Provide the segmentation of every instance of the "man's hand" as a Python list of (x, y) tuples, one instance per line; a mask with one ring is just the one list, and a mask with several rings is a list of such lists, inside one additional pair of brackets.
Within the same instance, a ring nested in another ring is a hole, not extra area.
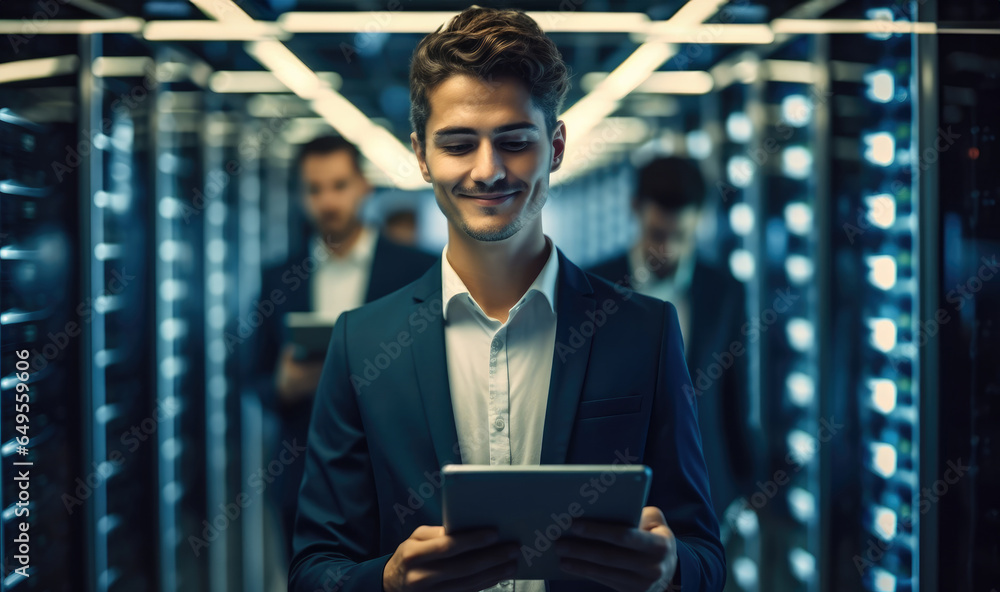
[(294, 359), (294, 345), (288, 343), (283, 350), (279, 361), (275, 385), (281, 402), (285, 404), (293, 404), (314, 393), (318, 385), (324, 361), (298, 361)]
[(400, 544), (387, 563), (383, 572), (383, 587), (386, 592), (413, 592), (429, 590), (444, 592), (466, 592), (483, 590), (515, 575), (520, 550), (516, 542), (498, 543), (498, 536), (495, 530), (478, 530), (446, 535), (443, 526), (423, 526), (417, 528), (409, 538)]
[(574, 521), (567, 534), (555, 541), (554, 547), (560, 558), (560, 566), (564, 571), (587, 578), (622, 592), (665, 592), (669, 589), (677, 568), (677, 555), (675, 538), (666, 523), (663, 513), (657, 507), (647, 506), (643, 509), (639, 528), (581, 519)]

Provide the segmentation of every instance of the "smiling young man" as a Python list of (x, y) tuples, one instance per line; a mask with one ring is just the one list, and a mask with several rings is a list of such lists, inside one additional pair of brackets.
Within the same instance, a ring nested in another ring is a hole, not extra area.
[[(396, 292), (339, 317), (316, 394), (297, 520), (289, 589), (302, 592), (319, 590), (583, 592), (603, 590), (722, 590), (724, 558), (711, 505), (694, 401), (684, 393), (690, 387), (676, 311), (671, 304), (624, 290), (583, 272), (563, 255), (542, 231), (541, 211), (548, 193), (549, 174), (561, 166), (568, 131), (557, 116), (568, 87), (568, 73), (555, 46), (524, 12), (471, 7), (419, 43), (410, 66), (412, 142), (421, 170), (448, 221), (448, 243), (439, 262), (418, 280)], [(553, 546), (563, 570), (584, 580), (512, 581), (520, 548), (488, 531), (446, 534), (441, 524), (440, 468), (445, 464), (609, 464), (623, 460), (651, 466), (654, 480), (638, 528), (579, 519)]]

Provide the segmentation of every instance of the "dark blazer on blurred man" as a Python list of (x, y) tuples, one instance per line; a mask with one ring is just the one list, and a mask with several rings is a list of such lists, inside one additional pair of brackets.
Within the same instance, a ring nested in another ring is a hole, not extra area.
[[(372, 189), (361, 170), (359, 150), (341, 137), (322, 136), (301, 147), (297, 162), (304, 190), (303, 207), (315, 231), (308, 245), (292, 255), (288, 262), (263, 270), (261, 297), (273, 300), (275, 310), (258, 330), (254, 358), (265, 403), (281, 419), (281, 438), (276, 451), (288, 444), (305, 447), (313, 398), (322, 368), (322, 359), (301, 359), (292, 345), (284, 342), (284, 316), (290, 312), (312, 312), (327, 318), (331, 324), (344, 312), (381, 297), (414, 280), (432, 265), (436, 258), (428, 253), (395, 243), (374, 228), (363, 224), (359, 216), (362, 205)], [(281, 513), (286, 550), (290, 554), (292, 530), (304, 461), (300, 453), (284, 470), (274, 486)], [(273, 299), (276, 290), (282, 297)]]
[[(645, 294), (669, 301), (678, 309), (689, 369), (697, 397), (698, 413), (714, 508), (721, 522), (727, 506), (735, 500), (752, 493), (756, 460), (756, 446), (748, 420), (749, 413), (746, 341), (741, 329), (746, 321), (744, 287), (727, 270), (713, 266), (698, 258), (695, 248), (695, 233), (705, 193), (705, 183), (695, 162), (677, 157), (658, 157), (641, 169), (633, 208), (640, 221), (640, 238), (629, 251), (591, 267), (590, 272)], [(743, 355), (732, 356), (733, 349)]]

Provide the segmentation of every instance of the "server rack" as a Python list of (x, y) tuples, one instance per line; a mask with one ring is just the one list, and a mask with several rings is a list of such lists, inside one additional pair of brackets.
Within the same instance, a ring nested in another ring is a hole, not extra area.
[[(79, 331), (89, 318), (87, 304), (76, 300), (79, 277), (71, 257), (76, 173), (73, 167), (52, 168), (62, 160), (64, 147), (76, 145), (73, 125), (36, 123), (5, 107), (0, 109), (0, 356), (3, 370), (0, 376), (3, 476), (0, 486), (0, 552), (4, 565), (2, 590), (71, 590), (68, 577), (79, 576), (81, 567), (73, 542), (81, 537), (82, 509), (102, 475), (80, 473), (82, 463), (76, 443), (79, 432), (77, 417)], [(61, 563), (65, 571), (52, 568)]]
[(149, 257), (154, 245), (150, 231), (149, 161), (152, 157), (148, 120), (152, 109), (152, 91), (158, 82), (151, 58), (132, 55), (130, 72), (111, 77), (99, 71), (115, 47), (128, 43), (123, 37), (94, 35), (79, 38), (84, 65), (79, 76), (80, 100), (80, 134), (89, 147), (81, 161), (79, 209), (81, 290), (85, 298), (93, 298), (93, 317), (83, 332), (81, 370), (84, 467), (98, 467), (105, 474), (87, 505), (86, 554), (88, 587), (95, 591), (155, 589), (157, 565), (154, 559), (155, 540), (136, 525), (155, 526), (155, 467), (157, 434), (175, 410), (172, 405), (156, 405), (151, 395), (153, 364), (149, 336), (155, 331)]
[[(922, 407), (937, 394), (922, 388), (921, 378), (927, 358), (921, 320), (924, 304), (918, 289), (923, 267), (918, 219), (929, 214), (920, 209), (928, 201), (917, 181), (921, 167), (917, 119), (923, 105), (918, 101), (915, 46), (917, 35), (877, 33), (830, 38), (834, 98), (831, 104), (832, 187), (836, 208), (831, 210), (828, 228), (832, 239), (830, 257), (825, 263), (839, 282), (832, 285), (831, 319), (833, 343), (831, 381), (823, 412), (843, 419), (845, 426), (844, 448), (829, 458), (829, 530), (825, 536), (831, 541), (827, 589), (890, 592), (919, 589), (920, 500), (921, 454), (925, 450)], [(884, 2), (866, 2), (863, 13), (868, 19), (905, 20)]]
[[(826, 176), (824, 163), (816, 158), (822, 144), (816, 111), (821, 111), (827, 98), (822, 65), (822, 39), (803, 36), (790, 41), (760, 62), (761, 74), (755, 83), (755, 103), (747, 107), (760, 131), (746, 155), (757, 165), (757, 179), (753, 186), (759, 194), (753, 206), (757, 221), (752, 248), (759, 266), (755, 279), (756, 304), (750, 316), (760, 334), (760, 405), (766, 412), (767, 431), (774, 439), (767, 471), (750, 501), (763, 495), (769, 498), (766, 516), (771, 522), (766, 550), (775, 570), (771, 584), (789, 590), (817, 591), (821, 583), (820, 562), (819, 510), (824, 493), (819, 486), (822, 452), (835, 444), (837, 425), (818, 411), (822, 391), (820, 357), (824, 351), (820, 323), (822, 275), (816, 262), (823, 245), (815, 214), (826, 198), (821, 184)], [(800, 77), (794, 68), (809, 73)]]
[[(156, 404), (178, 410), (163, 421), (157, 431), (158, 513), (161, 536), (157, 553), (160, 567), (159, 591), (208, 590), (207, 558), (225, 544), (226, 524), (213, 524), (206, 501), (205, 442), (204, 404), (206, 356), (204, 346), (206, 321), (203, 298), (207, 287), (204, 282), (205, 223), (212, 209), (210, 201), (200, 208), (196, 198), (203, 193), (204, 172), (201, 133), (205, 108), (203, 91), (183, 76), (170, 76), (158, 86), (153, 126), (156, 149), (154, 187), (156, 207), (152, 224), (156, 260), (154, 266), (156, 337), (155, 355), (156, 371)], [(166, 48), (156, 48), (155, 57), (158, 68), (170, 71), (184, 71), (184, 57)]]
[[(716, 249), (735, 277), (747, 285), (747, 324), (743, 330), (750, 373), (750, 423), (765, 436), (753, 493), (729, 510), (724, 525), (740, 539), (739, 553), (730, 558), (730, 588), (742, 590), (779, 589), (816, 590), (822, 581), (822, 539), (820, 535), (823, 492), (820, 487), (824, 453), (831, 447), (830, 422), (818, 414), (824, 374), (823, 269), (819, 262), (826, 240), (817, 218), (829, 199), (822, 186), (828, 175), (824, 147), (827, 88), (823, 37), (812, 36), (786, 39), (767, 49), (735, 52), (712, 69), (719, 82), (715, 99), (706, 106), (699, 129), (718, 130), (707, 138), (714, 144), (704, 152), (721, 172), (715, 185), (718, 209)], [(698, 129), (688, 133), (688, 145), (704, 142)]]
[(984, 592), (996, 589), (1000, 576), (1000, 502), (1000, 467), (997, 444), (1000, 439), (1000, 371), (996, 362), (1000, 353), (1000, 270), (996, 264), (1000, 256), (1000, 176), (997, 171), (1000, 91), (1000, 5), (967, 0), (956, 2), (935, 2), (924, 8), (940, 28), (988, 30), (978, 35), (944, 34), (921, 41), (921, 65), (933, 64), (937, 76), (922, 77), (921, 97), (931, 98), (922, 113), (931, 132), (921, 140), (920, 152), (938, 156), (919, 179), (926, 194), (920, 205), (936, 206), (923, 219), (925, 277), (921, 286), (927, 301), (925, 320), (940, 310), (947, 312), (947, 320), (939, 324), (934, 368), (923, 376), (922, 383), (942, 394), (928, 413), (923, 424), (936, 438), (923, 446), (938, 453), (925, 460), (920, 492), (933, 522), (924, 524), (921, 534), (921, 583), (926, 591), (960, 589)]

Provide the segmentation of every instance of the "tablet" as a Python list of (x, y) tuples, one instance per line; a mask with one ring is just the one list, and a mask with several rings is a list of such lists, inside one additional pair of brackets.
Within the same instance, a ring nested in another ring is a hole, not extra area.
[(298, 351), (295, 357), (299, 360), (308, 359), (324, 359), (331, 339), (334, 322), (329, 319), (310, 312), (289, 312), (284, 316), (286, 335), (286, 341), (297, 346)]
[(445, 465), (442, 469), (443, 526), (448, 534), (483, 527), (497, 528), (502, 541), (512, 540), (521, 543), (521, 552), (516, 579), (566, 580), (579, 578), (560, 569), (552, 543), (567, 530), (575, 518), (586, 518), (638, 526), (649, 493), (652, 471), (647, 465)]

